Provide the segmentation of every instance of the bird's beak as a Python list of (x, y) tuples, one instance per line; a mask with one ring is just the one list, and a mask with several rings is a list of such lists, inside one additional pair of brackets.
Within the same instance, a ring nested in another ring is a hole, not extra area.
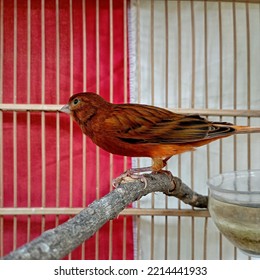
[(59, 111), (69, 114), (71, 113), (70, 109), (68, 104), (67, 104), (63, 106)]

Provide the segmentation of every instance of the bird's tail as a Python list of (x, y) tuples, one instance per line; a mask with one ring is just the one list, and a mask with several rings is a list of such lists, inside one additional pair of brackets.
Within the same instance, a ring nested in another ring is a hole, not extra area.
[(255, 133), (260, 133), (260, 127), (243, 126), (238, 126), (234, 125), (233, 127), (235, 130), (235, 134), (240, 134)]
[(243, 134), (256, 133), (260, 133), (260, 127), (242, 126), (238, 126), (231, 123), (225, 122), (213, 122), (212, 125), (211, 129), (208, 134), (208, 138), (218, 138), (227, 137), (236, 134)]

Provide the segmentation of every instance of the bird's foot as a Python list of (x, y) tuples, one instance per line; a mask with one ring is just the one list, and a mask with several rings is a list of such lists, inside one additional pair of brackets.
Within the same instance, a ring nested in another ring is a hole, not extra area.
[(147, 184), (147, 180), (143, 174), (139, 174), (142, 172), (145, 172), (152, 171), (151, 167), (146, 167), (142, 168), (135, 168), (129, 169), (113, 180), (112, 183), (113, 187), (118, 187), (122, 182), (126, 183), (135, 180), (139, 180), (144, 183), (144, 188), (146, 188)]

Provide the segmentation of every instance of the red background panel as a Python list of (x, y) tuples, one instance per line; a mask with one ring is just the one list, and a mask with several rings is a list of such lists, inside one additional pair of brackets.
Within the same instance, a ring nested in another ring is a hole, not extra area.
[[(125, 56), (127, 48), (124, 38), (124, 31), (127, 14), (125, 1), (106, 1), (63, 0), (5, 1), (1, 1), (3, 54), (2, 61), (2, 94), (1, 98), (3, 103), (40, 104), (65, 104), (71, 94), (87, 90), (97, 92), (108, 100), (112, 98), (115, 103), (123, 103), (128, 92), (128, 85), (124, 84), (125, 77), (128, 73)], [(130, 167), (130, 160), (119, 156), (112, 156), (108, 153), (97, 148), (90, 140), (83, 136), (79, 128), (67, 115), (54, 112), (3, 112), (3, 129), (2, 133), (3, 145), (1, 150), (3, 162), (2, 207), (83, 207), (109, 192), (111, 188), (110, 180), (123, 172), (126, 167)], [(109, 255), (114, 259), (122, 259), (125, 250), (127, 259), (133, 259), (133, 242), (132, 217), (126, 217), (126, 227), (124, 227), (124, 217), (113, 220), (113, 227), (108, 223), (94, 236), (70, 255), (71, 259), (95, 259), (108, 259)], [(4, 255), (41, 234), (41, 232), (54, 227), (68, 219), (68, 215), (54, 216), (56, 215), (34, 216), (19, 215), (15, 217), (6, 215), (3, 219), (3, 238), (1, 251)], [(86, 144), (86, 153), (82, 150)], [(113, 169), (109, 168), (112, 161)]]

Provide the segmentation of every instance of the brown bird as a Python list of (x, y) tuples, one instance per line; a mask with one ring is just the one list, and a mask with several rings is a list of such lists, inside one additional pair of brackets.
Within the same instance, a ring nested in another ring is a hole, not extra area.
[(201, 116), (194, 114), (180, 114), (161, 108), (149, 105), (135, 104), (113, 104), (106, 101), (100, 96), (94, 93), (87, 92), (85, 93), (77, 93), (70, 97), (68, 104), (62, 107), (61, 111), (71, 114), (73, 118), (78, 124), (84, 134), (91, 138), (93, 142), (101, 148), (113, 154), (134, 157), (148, 157), (152, 158), (153, 164), (149, 167), (130, 169), (121, 175), (116, 183), (126, 176), (135, 177), (136, 173), (151, 171), (159, 171), (166, 166), (167, 160), (174, 155), (180, 154), (188, 151), (192, 151), (196, 148), (225, 137), (236, 134), (260, 132), (260, 127), (239, 126), (225, 122), (212, 122)]

